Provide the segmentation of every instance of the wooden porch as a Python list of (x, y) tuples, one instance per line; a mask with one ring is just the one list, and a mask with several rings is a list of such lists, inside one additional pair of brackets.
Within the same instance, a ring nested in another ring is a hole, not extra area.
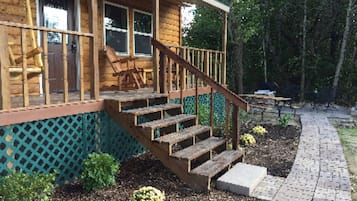
[[(160, 41), (160, 0), (153, 0), (152, 5), (153, 27), (153, 34), (151, 38), (152, 52), (150, 59), (152, 63), (153, 83), (151, 87), (125, 91), (105, 91), (101, 87), (101, 79), (109, 79), (100, 73), (105, 64), (103, 50), (99, 45), (100, 41), (98, 30), (98, 0), (88, 0), (89, 31), (85, 32), (62, 30), (5, 21), (0, 21), (0, 126), (4, 126), (32, 121), (104, 110), (122, 127), (157, 156), (165, 166), (169, 168), (183, 180), (192, 187), (199, 190), (209, 190), (212, 177), (229, 168), (235, 163), (242, 160), (242, 153), (238, 152), (239, 132), (240, 127), (239, 114), (240, 109), (249, 110), (249, 105), (241, 98), (226, 88), (226, 52), (227, 30), (227, 6), (219, 9), (224, 10), (224, 23), (222, 51), (201, 49), (176, 45), (167, 45)], [(61, 37), (61, 54), (56, 56), (61, 59), (63, 75), (61, 79), (62, 87), (55, 92), (51, 88), (49, 73), (48, 33), (58, 33)], [(78, 42), (79, 66), (77, 90), (71, 90), (69, 86), (68, 47), (67, 36), (74, 36)], [(28, 38), (27, 33), (41, 36), (42, 60), (39, 71), (34, 72), (30, 66), (32, 61), (27, 60), (34, 55), (28, 56), (28, 42), (36, 37)], [(215, 94), (219, 94), (224, 98), (221, 109), (225, 110), (222, 118), (225, 134), (220, 136), (214, 136), (214, 103)], [(17, 44), (20, 48), (21, 65), (14, 67), (9, 64), (10, 54), (8, 50), (9, 35), (15, 31), (19, 33)], [(209, 121), (208, 125), (199, 125), (200, 115), (199, 101), (201, 94), (208, 95)], [(184, 113), (184, 101), (185, 97), (193, 97), (193, 114)], [(182, 147), (181, 151), (175, 151), (171, 148), (178, 144)], [(13, 94), (13, 84), (17, 85), (17, 95)], [(178, 99), (179, 104), (170, 104), (171, 99)], [(202, 3), (212, 4), (213, 0), (202, 0)], [(146, 122), (139, 122), (140, 116), (145, 116)], [(233, 150), (228, 150), (228, 142), (232, 143)], [(31, 83), (38, 78), (39, 83)], [(160, 136), (154, 134), (158, 131)], [(16, 68), (16, 72), (11, 69)]]

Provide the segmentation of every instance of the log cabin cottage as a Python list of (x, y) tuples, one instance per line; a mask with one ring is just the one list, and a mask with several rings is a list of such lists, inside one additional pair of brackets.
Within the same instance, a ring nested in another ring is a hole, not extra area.
[[(49, 172), (55, 169), (59, 170), (58, 183), (76, 181), (81, 169), (81, 162), (90, 152), (106, 152), (112, 154), (120, 161), (148, 150), (158, 157), (162, 163), (191, 187), (198, 190), (209, 190), (212, 178), (243, 158), (242, 153), (236, 150), (239, 137), (239, 109), (249, 110), (248, 103), (226, 88), (226, 51), (228, 6), (216, 0), (18, 0), (0, 0), (0, 160), (0, 173), (2, 177), (12, 170)], [(181, 7), (187, 3), (191, 3), (214, 7), (222, 13), (224, 22), (222, 50), (208, 50), (182, 46), (181, 19)], [(209, 112), (209, 122), (205, 125), (200, 125), (201, 105), (206, 105)], [(217, 115), (225, 132), (222, 136), (214, 134)], [(128, 67), (137, 69), (118, 69), (129, 73), (116, 72), (117, 63), (124, 60)], [(109, 49), (114, 51), (112, 61), (109, 57)], [(233, 149), (228, 149), (228, 142), (233, 143)]]

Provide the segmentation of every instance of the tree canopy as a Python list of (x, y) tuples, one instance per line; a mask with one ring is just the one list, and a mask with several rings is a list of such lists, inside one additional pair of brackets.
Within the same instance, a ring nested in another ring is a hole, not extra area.
[[(350, 25), (346, 35), (346, 18), (349, 5), (349, 1), (324, 0), (313, 0), (309, 1), (301, 0), (235, 0), (228, 3), (232, 9), (229, 15), (228, 46), (228, 84), (233, 90), (238, 91), (237, 77), (239, 74), (242, 84), (240, 90), (251, 92), (258, 88), (258, 83), (264, 81), (266, 77), (267, 81), (277, 83), (281, 91), (288, 86), (296, 86), (300, 89), (302, 73), (304, 73), (303, 91), (307, 94), (315, 89), (332, 88), (337, 67), (341, 57), (341, 50), (345, 34), (346, 38), (344, 59), (341, 65), (336, 101), (343, 104), (354, 105), (357, 100), (357, 14), (356, 0), (351, 0)], [(184, 30), (184, 41), (186, 45), (202, 48), (221, 49), (223, 13), (216, 9), (205, 7), (197, 7), (192, 25)], [(304, 72), (301, 71), (304, 65)], [(266, 69), (266, 76), (263, 70)]]

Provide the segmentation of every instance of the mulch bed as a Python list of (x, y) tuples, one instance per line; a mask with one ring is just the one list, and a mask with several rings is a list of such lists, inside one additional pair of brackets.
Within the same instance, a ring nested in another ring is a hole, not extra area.
[[(197, 193), (193, 191), (180, 181), (177, 177), (161, 164), (161, 162), (151, 154), (148, 153), (141, 156), (130, 159), (122, 164), (117, 179), (117, 184), (112, 187), (91, 193), (84, 193), (80, 184), (67, 185), (57, 189), (53, 196), (53, 201), (61, 201), (65, 200), (72, 201), (78, 200), (85, 201), (128, 201), (134, 190), (144, 186), (153, 186), (165, 192), (166, 200), (195, 201), (205, 201), (209, 200), (214, 201), (239, 201), (254, 201), (258, 199), (241, 196), (213, 189), (208, 193)], [(296, 154), (300, 131), (299, 127), (289, 126), (285, 129), (278, 126), (264, 125), (268, 132), (265, 136), (256, 136), (257, 145), (245, 148), (246, 152), (245, 162), (251, 164), (268, 167), (268, 174), (286, 177), (290, 170)], [(251, 127), (250, 125), (242, 129), (242, 134)]]

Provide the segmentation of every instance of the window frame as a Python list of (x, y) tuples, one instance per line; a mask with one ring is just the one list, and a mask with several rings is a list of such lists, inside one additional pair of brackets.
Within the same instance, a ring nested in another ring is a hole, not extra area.
[[(152, 57), (153, 53), (153, 48), (150, 43), (151, 52), (150, 54), (138, 53), (136, 53), (135, 42), (135, 34), (138, 34), (144, 36), (150, 36), (151, 39), (153, 36), (153, 14), (149, 12), (144, 11), (136, 9), (133, 9), (133, 24), (132, 22), (133, 30), (133, 53), (134, 57)], [(143, 14), (148, 15), (151, 17), (151, 33), (149, 34), (135, 31), (135, 13), (139, 13)]]
[(130, 54), (130, 37), (131, 33), (130, 28), (129, 11), (129, 7), (128, 7), (118, 4), (106, 1), (104, 1), (103, 4), (103, 33), (104, 45), (106, 45), (106, 31), (107, 29), (104, 21), (106, 12), (105, 13), (105, 9), (106, 5), (109, 5), (115, 7), (121, 8), (126, 10), (127, 24), (127, 29), (115, 28), (109, 28), (108, 30), (120, 32), (127, 33), (127, 40), (126, 45), (127, 51), (126, 53), (122, 52), (117, 52), (116, 50), (116, 54), (122, 56), (129, 56)]

